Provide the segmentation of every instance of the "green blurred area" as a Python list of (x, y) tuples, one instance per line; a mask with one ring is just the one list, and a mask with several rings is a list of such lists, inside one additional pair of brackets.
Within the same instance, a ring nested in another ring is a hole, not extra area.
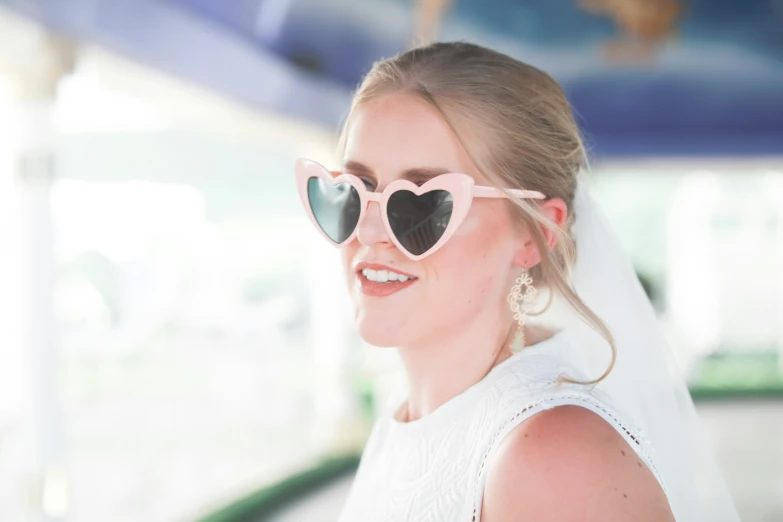
[(359, 463), (360, 456), (356, 454), (350, 454), (327, 457), (310, 469), (293, 475), (271, 486), (259, 490), (237, 500), (214, 512), (200, 518), (195, 522), (259, 522), (273, 519), (280, 511), (317, 490), (338, 479), (355, 471)]
[(690, 384), (691, 394), (695, 400), (712, 398), (755, 397), (771, 396), (776, 397), (783, 397), (783, 362), (778, 351), (769, 350), (761, 352), (747, 353), (739, 353), (735, 351), (727, 351), (709, 355), (700, 361)]

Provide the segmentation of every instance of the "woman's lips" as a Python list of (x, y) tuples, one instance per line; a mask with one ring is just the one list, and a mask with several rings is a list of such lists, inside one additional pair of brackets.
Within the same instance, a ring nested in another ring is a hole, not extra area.
[[(419, 279), (414, 276), (397, 268), (388, 265), (364, 261), (355, 265), (355, 273), (362, 293), (368, 296), (375, 297), (384, 297), (395, 293), (408, 287), (415, 283)], [(384, 283), (372, 281), (366, 278), (362, 272), (366, 269), (377, 271), (384, 270), (407, 276), (411, 278), (404, 282), (396, 281), (391, 281)]]
[(364, 276), (360, 271), (357, 275), (358, 280), (362, 293), (371, 297), (383, 297), (388, 296), (408, 287), (417, 282), (417, 279), (410, 279), (405, 282), (394, 281), (392, 282), (382, 283), (371, 281)]
[(360, 274), (364, 269), (369, 269), (377, 271), (381, 270), (385, 270), (395, 272), (395, 273), (405, 275), (411, 278), (417, 277), (412, 274), (403, 271), (396, 267), (383, 264), (363, 261), (354, 265), (354, 271)]

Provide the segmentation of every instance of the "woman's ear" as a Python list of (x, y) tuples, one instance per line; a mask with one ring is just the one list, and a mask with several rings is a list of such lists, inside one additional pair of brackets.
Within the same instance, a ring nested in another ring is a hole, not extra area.
[[(531, 231), (526, 229), (522, 236), (522, 242), (520, 247), (513, 258), (514, 265), (524, 268), (530, 268), (538, 264), (541, 260), (541, 255), (533, 239)], [(566, 203), (560, 198), (551, 198), (539, 204), (538, 210), (555, 223), (561, 229), (566, 222), (568, 211)], [(557, 242), (557, 236), (555, 232), (539, 223), (536, 224), (542, 232), (548, 247), (550, 251), (554, 248)]]

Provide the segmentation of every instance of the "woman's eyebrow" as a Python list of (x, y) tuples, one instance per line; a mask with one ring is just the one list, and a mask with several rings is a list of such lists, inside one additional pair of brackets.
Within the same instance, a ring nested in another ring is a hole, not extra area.
[[(435, 167), (418, 167), (405, 170), (400, 178), (415, 182), (419, 182), (426, 181), (442, 174), (452, 172), (450, 169)], [(372, 169), (361, 163), (356, 161), (351, 160), (344, 163), (344, 170), (375, 177)]]
[(343, 171), (351, 171), (363, 174), (373, 175), (372, 170), (368, 167), (356, 161), (350, 160), (344, 163)]

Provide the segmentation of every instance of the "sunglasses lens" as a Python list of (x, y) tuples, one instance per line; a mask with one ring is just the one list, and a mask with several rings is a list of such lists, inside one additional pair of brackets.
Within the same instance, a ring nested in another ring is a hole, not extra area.
[(405, 249), (414, 255), (421, 255), (428, 251), (438, 242), (445, 232), (452, 215), (453, 207), (453, 196), (445, 190), (436, 190), (417, 195), (410, 191), (400, 190), (392, 194), (387, 203), (388, 220), (395, 236)]
[(361, 211), (360, 197), (356, 189), (350, 183), (342, 183), (334, 185), (322, 179), (313, 177), (308, 180), (307, 187), (308, 198), (312, 212), (319, 226), (327, 236), (337, 243), (342, 243), (350, 237), (357, 225)]

